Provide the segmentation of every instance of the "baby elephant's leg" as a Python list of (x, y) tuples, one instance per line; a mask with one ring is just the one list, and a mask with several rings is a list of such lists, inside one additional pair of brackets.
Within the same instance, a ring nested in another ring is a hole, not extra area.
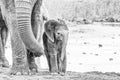
[(57, 53), (55, 51), (52, 53), (50, 53), (50, 67), (51, 65), (50, 69), (51, 67), (50, 72), (53, 73), (58, 73), (58, 69), (57, 58)]
[(66, 69), (66, 61), (67, 63), (66, 58), (66, 54), (64, 54), (64, 58), (65, 59), (61, 60), (61, 56), (62, 55), (58, 54), (58, 64), (59, 74), (61, 75), (65, 75)]

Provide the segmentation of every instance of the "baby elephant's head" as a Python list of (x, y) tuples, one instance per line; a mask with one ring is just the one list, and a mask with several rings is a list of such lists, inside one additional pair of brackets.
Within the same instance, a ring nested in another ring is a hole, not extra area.
[(47, 36), (49, 39), (50, 40), (53, 42), (55, 42), (55, 40), (63, 40), (64, 36), (68, 31), (68, 30), (67, 26), (59, 21), (55, 20), (50, 20), (45, 23), (45, 27), (43, 28), (45, 28), (45, 32)]

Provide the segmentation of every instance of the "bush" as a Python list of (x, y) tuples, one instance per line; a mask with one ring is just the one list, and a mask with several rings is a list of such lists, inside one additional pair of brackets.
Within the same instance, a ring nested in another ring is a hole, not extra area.
[(109, 17), (104, 20), (107, 22), (115, 22), (117, 20), (113, 19), (115, 18)]

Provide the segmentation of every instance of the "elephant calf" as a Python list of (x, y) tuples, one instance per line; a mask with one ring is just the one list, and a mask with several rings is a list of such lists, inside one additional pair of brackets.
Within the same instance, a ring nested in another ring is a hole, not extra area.
[(46, 22), (44, 26), (45, 30), (45, 32), (43, 34), (43, 43), (45, 51), (45, 55), (46, 55), (48, 61), (49, 71), (52, 73), (58, 73), (62, 75), (64, 75), (66, 71), (66, 48), (68, 37), (68, 28), (64, 21), (59, 19), (58, 21), (54, 20), (50, 20)]

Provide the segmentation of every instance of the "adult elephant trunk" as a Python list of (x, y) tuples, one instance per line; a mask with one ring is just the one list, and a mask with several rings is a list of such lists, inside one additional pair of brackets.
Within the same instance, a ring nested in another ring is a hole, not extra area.
[(35, 3), (37, 3), (39, 1), (43, 2), (41, 1), (43, 0), (17, 0), (16, 3), (16, 9), (17, 17), (18, 29), (20, 36), (24, 43), (27, 49), (28, 49), (34, 53), (37, 53), (39, 55), (43, 54), (44, 51), (43, 50), (41, 46), (35, 38), (33, 34), (31, 24), (31, 20), (32, 10), (35, 5)]

